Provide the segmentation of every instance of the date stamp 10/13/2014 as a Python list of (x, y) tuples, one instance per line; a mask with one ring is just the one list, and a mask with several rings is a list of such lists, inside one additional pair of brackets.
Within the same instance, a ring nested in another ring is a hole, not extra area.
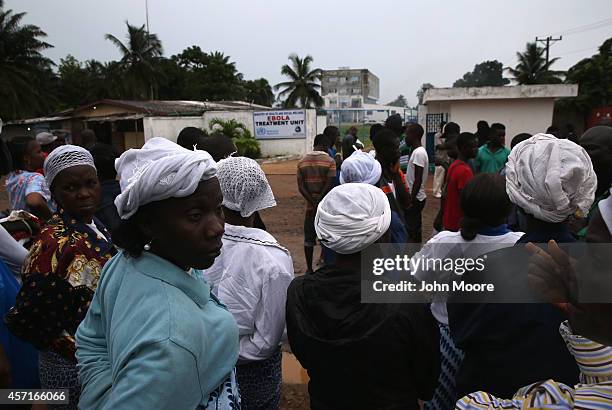
[(0, 405), (13, 404), (69, 404), (69, 397), (67, 389), (52, 390), (40, 389), (22, 389), (18, 390), (10, 389), (0, 389)]

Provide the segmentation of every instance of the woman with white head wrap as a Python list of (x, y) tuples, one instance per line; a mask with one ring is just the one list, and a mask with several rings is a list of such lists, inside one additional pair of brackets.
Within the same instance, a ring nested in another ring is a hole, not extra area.
[(437, 330), (425, 306), (414, 304), (375, 304), (361, 303), (361, 253), (384, 236), (390, 226), (391, 216), (390, 206), (385, 194), (376, 186), (360, 183), (347, 183), (334, 188), (323, 198), (318, 207), (315, 224), (318, 236), (324, 244), (337, 253), (336, 263), (294, 279), (287, 292), (287, 331), (292, 352), (308, 372), (310, 401), (313, 408), (418, 408), (418, 399), (427, 399), (431, 396), (437, 375)]
[(245, 157), (229, 157), (218, 162), (218, 177), (223, 195), (222, 205), (226, 223), (221, 254), (205, 275), (212, 285), (213, 291), (228, 308), (237, 321), (240, 335), (240, 350), (237, 369), (237, 375), (243, 405), (247, 408), (264, 409), (277, 409), (280, 400), (281, 376), (281, 340), (285, 327), (285, 309), (287, 289), (294, 275), (293, 263), (289, 252), (279, 244), (274, 237), (265, 231), (254, 227), (255, 213), (276, 206), (271, 188), (264, 173), (256, 161)]
[[(578, 370), (575, 362), (559, 335), (559, 326), (567, 317), (550, 304), (538, 303), (482, 304), (449, 303), (447, 307), (450, 327), (454, 341), (465, 355), (455, 379), (457, 398), (482, 389), (500, 396), (512, 395), (521, 386), (537, 380), (554, 379), (570, 385), (578, 383)], [(519, 226), (524, 233), (514, 246), (485, 254), (485, 268), (479, 275), (483, 281), (501, 278), (517, 278), (515, 283), (521, 283), (521, 276), (529, 272), (529, 256), (523, 243), (529, 242), (545, 244), (552, 240), (563, 244), (577, 241), (566, 226), (568, 217), (578, 211), (587, 212), (593, 201), (597, 181), (590, 159), (584, 149), (573, 142), (545, 134), (536, 135), (516, 145), (509, 156), (506, 168), (506, 190), (511, 202), (517, 205)], [(531, 366), (533, 358), (537, 358), (538, 365)], [(488, 369), (501, 369), (494, 373)], [(487, 364), (483, 367), (483, 356)]]
[(379, 162), (371, 155), (362, 151), (356, 151), (342, 163), (339, 180), (340, 184), (351, 183), (364, 183), (372, 185), (376, 185), (380, 179), (382, 172), (382, 168)]
[(519, 223), (526, 234), (519, 242), (546, 242), (551, 239), (561, 242), (574, 242), (573, 238), (565, 224), (568, 217), (578, 212), (586, 215), (594, 200), (597, 181), (590, 158), (584, 149), (573, 142), (545, 134), (537, 134), (514, 147), (508, 159), (506, 170), (506, 189), (511, 201), (519, 207)]
[(80, 389), (78, 380), (75, 355), (75, 331), (85, 316), (96, 289), (102, 268), (116, 251), (104, 226), (94, 216), (100, 200), (100, 187), (93, 159), (89, 152), (81, 147), (65, 144), (51, 152), (44, 162), (45, 179), (59, 210), (48, 222), (30, 249), (22, 271), (23, 284), (14, 308), (7, 314), (6, 321), (9, 328), (15, 335), (31, 343), (40, 350), (40, 386), (46, 389), (69, 389), (70, 408), (77, 408)]
[(365, 184), (345, 184), (333, 189), (319, 204), (315, 218), (315, 228), (318, 237), (325, 246), (340, 254), (352, 254), (360, 252), (376, 241), (386, 233), (391, 221), (391, 213), (389, 204), (381, 190), (373, 185)]
[(106, 268), (88, 313), (76, 334), (82, 391), (79, 408), (195, 408), (209, 405), (230, 407), (229, 401), (238, 400), (233, 370), (238, 354), (238, 333), (234, 319), (212, 293), (200, 270), (209, 268), (220, 253), (223, 228), (222, 195), (216, 175), (216, 164), (210, 155), (203, 151), (189, 151), (163, 138), (152, 138), (140, 149), (129, 149), (116, 162), (122, 192), (115, 201), (122, 222), (113, 234), (115, 242), (122, 250)]

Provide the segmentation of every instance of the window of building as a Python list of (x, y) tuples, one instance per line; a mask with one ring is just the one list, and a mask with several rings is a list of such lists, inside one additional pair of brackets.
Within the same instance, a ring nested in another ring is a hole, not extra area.
[(351, 108), (356, 108), (360, 107), (361, 100), (359, 99), (352, 99), (351, 102)]
[(367, 110), (366, 113), (366, 115), (370, 116), (373, 115), (373, 111), (371, 110)]
[(328, 77), (328, 81), (331, 83), (336, 83), (338, 80), (338, 78), (336, 77)]
[(352, 91), (353, 94), (360, 94), (361, 92), (360, 88), (353, 88)]
[(359, 80), (359, 76), (352, 76), (350, 79), (351, 82), (358, 82)]
[(331, 107), (335, 107), (337, 104), (337, 99), (329, 99), (329, 104)]

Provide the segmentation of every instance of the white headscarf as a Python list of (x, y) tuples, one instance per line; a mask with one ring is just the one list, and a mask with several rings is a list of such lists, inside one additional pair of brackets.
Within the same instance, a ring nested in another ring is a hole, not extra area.
[(179, 198), (188, 196), (194, 193), (200, 181), (212, 178), (216, 175), (216, 163), (208, 153), (200, 150), (190, 151), (164, 138), (156, 137), (147, 141), (141, 149), (131, 149), (123, 153), (114, 163), (120, 180), (121, 194), (116, 197), (115, 203), (119, 216), (123, 219), (129, 219), (141, 206), (152, 202), (175, 197)]
[(56, 176), (63, 170), (71, 167), (84, 165), (89, 166), (95, 169), (94, 161), (92, 155), (84, 148), (74, 145), (62, 145), (51, 152), (44, 161), (43, 167), (47, 184), (50, 187)]
[(597, 179), (590, 158), (584, 149), (578, 145), (566, 139), (559, 139), (549, 134), (537, 134), (531, 138), (520, 143), (513, 149), (508, 159), (506, 170), (506, 189), (511, 201), (529, 214), (540, 220), (555, 223), (562, 222), (579, 209), (585, 216), (594, 201)]
[(343, 162), (341, 166), (341, 171), (339, 179), (340, 184), (351, 183), (366, 183), (374, 186), (380, 179), (382, 172), (382, 168), (379, 162), (374, 157), (367, 153), (360, 151), (356, 151)]
[(217, 174), (223, 195), (223, 200), (222, 204), (229, 209), (240, 212), (242, 217), (248, 217), (257, 211), (276, 206), (276, 204), (272, 190), (263, 171), (256, 161), (245, 157), (229, 157), (218, 162), (218, 170)]
[(388, 199), (381, 189), (369, 184), (359, 183), (348, 183), (336, 187), (327, 194), (319, 204), (314, 222), (317, 236), (325, 246), (341, 254), (350, 254), (359, 252), (371, 245), (383, 235), (388, 230), (391, 220), (391, 212)]

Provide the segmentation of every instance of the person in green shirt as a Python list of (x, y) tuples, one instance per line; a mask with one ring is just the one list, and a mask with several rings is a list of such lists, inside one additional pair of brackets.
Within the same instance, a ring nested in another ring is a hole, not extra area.
[(476, 172), (481, 173), (498, 173), (504, 166), (507, 161), (510, 151), (505, 145), (505, 125), (498, 123), (491, 124), (488, 143), (480, 147), (474, 164)]

